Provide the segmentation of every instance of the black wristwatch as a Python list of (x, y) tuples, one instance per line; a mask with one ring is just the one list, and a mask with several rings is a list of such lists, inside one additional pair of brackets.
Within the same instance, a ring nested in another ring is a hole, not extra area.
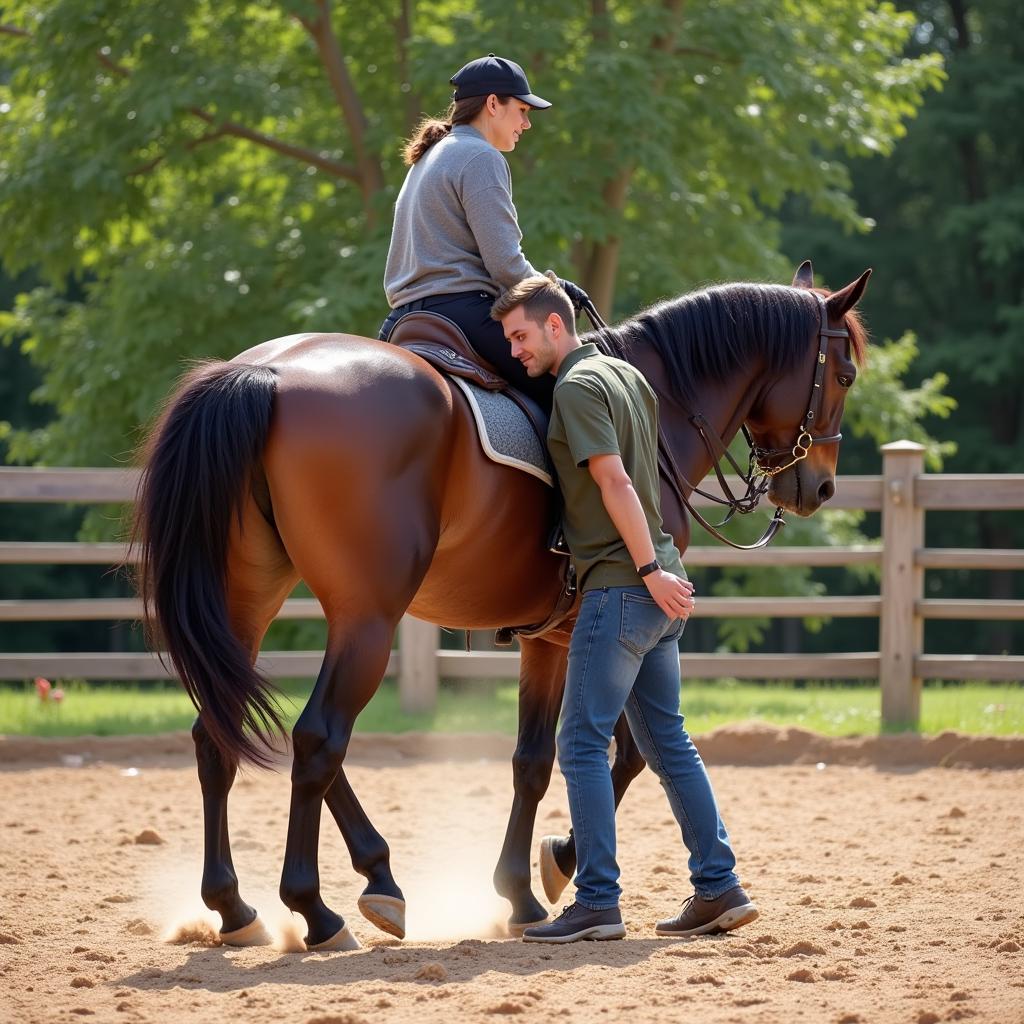
[(662, 569), (659, 563), (656, 559), (651, 562), (642, 566), (637, 567), (637, 573), (642, 578), (647, 576), (656, 571)]

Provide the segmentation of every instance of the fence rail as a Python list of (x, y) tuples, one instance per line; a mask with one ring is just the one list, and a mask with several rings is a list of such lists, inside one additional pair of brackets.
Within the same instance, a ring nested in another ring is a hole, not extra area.
[[(856, 547), (768, 548), (750, 552), (707, 546), (690, 547), (685, 559), (687, 566), (880, 566), (883, 585), (878, 596), (701, 598), (694, 617), (879, 617), (880, 651), (834, 654), (685, 654), (681, 667), (687, 677), (880, 679), (883, 723), (912, 725), (919, 719), (921, 679), (979, 679), (1017, 681), (1024, 679), (1024, 656), (928, 655), (922, 649), (924, 620), (1024, 620), (1024, 600), (925, 599), (922, 587), (926, 569), (1017, 570), (1024, 568), (1024, 550), (924, 548), (924, 512), (932, 510), (1024, 510), (1024, 474), (992, 475), (924, 474), (922, 446), (902, 441), (883, 446), (883, 475), (840, 477), (830, 507), (882, 512), (882, 544)], [(400, 628), (398, 650), (392, 653), (387, 673), (398, 676), (403, 708), (417, 711), (434, 706), (439, 678), (478, 679), (516, 677), (519, 655), (505, 652), (457, 652), (438, 650), (438, 628), (407, 617)], [(135, 497), (137, 470), (0, 468), (0, 503), (126, 503)], [(14, 679), (38, 676), (152, 680), (168, 676), (166, 668), (151, 653), (40, 653), (0, 654), (0, 678)], [(138, 619), (141, 609), (138, 600), (128, 599), (0, 600), (0, 622)], [(122, 564), (131, 557), (126, 545), (116, 543), (0, 542), (0, 564)], [(321, 652), (263, 652), (258, 664), (271, 677), (315, 676), (323, 656)], [(312, 619), (322, 617), (318, 601), (302, 598), (285, 601), (279, 619)], [(694, 503), (707, 508), (712, 502), (700, 496)]]

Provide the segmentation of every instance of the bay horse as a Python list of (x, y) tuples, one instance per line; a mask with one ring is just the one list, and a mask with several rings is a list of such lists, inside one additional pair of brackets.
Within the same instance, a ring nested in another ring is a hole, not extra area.
[[(262, 637), (300, 578), (320, 602), (328, 626), (323, 666), (292, 732), (291, 802), (280, 894), (286, 906), (305, 917), (309, 950), (358, 946), (341, 916), (324, 904), (319, 884), (318, 837), (323, 802), (337, 821), (355, 869), (368, 880), (357, 907), (375, 926), (403, 938), (405, 899), (391, 872), (389, 846), (365, 814), (345, 775), (344, 761), (354, 723), (386, 672), (394, 630), (405, 612), (430, 622), (474, 630), (545, 621), (561, 590), (560, 559), (545, 546), (552, 492), (534, 477), (485, 458), (466, 399), (424, 360), (395, 346), (345, 334), (304, 334), (264, 342), (227, 361), (206, 362), (187, 373), (147, 439), (133, 532), (147, 624), (199, 711), (193, 730), (204, 809), (203, 901), (221, 916), (223, 942), (243, 945), (267, 940), (255, 910), (241, 899), (230, 851), (226, 801), (240, 762), (269, 765), (280, 726), (271, 684), (253, 667)], [(789, 286), (738, 284), (718, 286), (655, 305), (629, 321), (582, 338), (639, 367), (659, 397), (661, 434), (680, 480), (661, 479), (664, 526), (685, 553), (690, 525), (682, 501), (711, 467), (716, 455), (694, 424), (694, 413), (724, 444), (745, 426), (762, 458), (772, 504), (808, 516), (832, 495), (845, 395), (866, 352), (867, 336), (854, 310), (871, 271), (832, 295), (816, 287), (807, 261)], [(522, 639), (518, 739), (513, 761), (514, 801), (494, 878), (496, 889), (510, 902), (512, 933), (548, 917), (531, 889), (530, 848), (537, 807), (549, 783), (567, 658), (564, 635)], [(617, 801), (643, 763), (620, 729), (613, 772)], [(571, 835), (558, 846), (559, 866), (570, 876), (575, 857)]]

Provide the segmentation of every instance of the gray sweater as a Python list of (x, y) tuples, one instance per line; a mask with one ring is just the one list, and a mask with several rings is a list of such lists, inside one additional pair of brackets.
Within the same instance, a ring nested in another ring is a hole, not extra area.
[(494, 294), (537, 272), (526, 259), (521, 248), (522, 237), (511, 193), (511, 177), (507, 161), (476, 129), (468, 125), (456, 125), (448, 136), (433, 145), (410, 169), (396, 201), (394, 223), (384, 279), (385, 292), (391, 308), (428, 296), (478, 290)]

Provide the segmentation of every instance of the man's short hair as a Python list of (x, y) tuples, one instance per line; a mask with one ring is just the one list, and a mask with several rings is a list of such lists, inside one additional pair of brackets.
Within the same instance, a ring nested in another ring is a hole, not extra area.
[(515, 308), (522, 306), (524, 315), (538, 325), (542, 325), (551, 313), (558, 313), (570, 334), (575, 335), (575, 316), (571, 300), (559, 284), (553, 272), (527, 277), (502, 293), (492, 306), (490, 317), (499, 321)]

